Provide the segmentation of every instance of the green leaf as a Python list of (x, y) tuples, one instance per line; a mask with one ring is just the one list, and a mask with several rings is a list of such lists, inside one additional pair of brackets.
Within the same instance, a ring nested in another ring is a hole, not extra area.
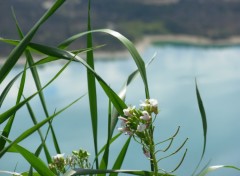
[(42, 175), (51, 176), (55, 176), (55, 175), (45, 164), (41, 159), (37, 157), (32, 153), (28, 151), (28, 150), (24, 148), (19, 145), (16, 145), (16, 144), (11, 147), (14, 148), (25, 158), (38, 173), (38, 174)]
[[(27, 59), (34, 81), (38, 91), (39, 91), (39, 96), (41, 104), (43, 108), (44, 112), (47, 118), (49, 115), (45, 101), (45, 99), (42, 91), (40, 91), (42, 87), (41, 84), (40, 79), (38, 74), (37, 69), (36, 67), (33, 67), (34, 63), (33, 58), (29, 50), (27, 48), (25, 51), (25, 55)], [(53, 139), (53, 142), (57, 153), (61, 153), (56, 136), (53, 128), (52, 127), (51, 123), (49, 123), (49, 124), (51, 131)], [(15, 20), (16, 26), (17, 27), (20, 38), (23, 38), (24, 36), (19, 25), (13, 9), (12, 8), (12, 13)]]
[[(15, 118), (15, 112), (9, 119), (3, 130), (2, 135), (0, 137), (0, 152), (5, 146), (6, 142), (4, 138), (8, 138), (9, 135)], [(21, 80), (18, 93), (16, 103), (16, 105), (20, 102), (22, 94), (23, 94), (24, 86), (25, 86), (26, 72), (27, 64), (26, 62), (24, 69)]]
[[(25, 99), (21, 102), (17, 104), (13, 107), (1, 114), (0, 115), (0, 124), (2, 123), (17, 112), (17, 110), (21, 108), (24, 105), (36, 95), (40, 92), (39, 91), (35, 93), (26, 99)], [(64, 70), (69, 64), (71, 61), (71, 59), (68, 63), (63, 66), (63, 67), (51, 80), (43, 87), (42, 88), (40, 91), (41, 91), (53, 82)]]
[(22, 73), (22, 72), (18, 74), (7, 84), (7, 85), (2, 92), (0, 96), (0, 106), (1, 108), (3, 101), (4, 103), (4, 99), (5, 99), (7, 95), (14, 83)]
[(84, 65), (87, 69), (93, 73), (95, 77), (98, 81), (109, 98), (112, 102), (115, 107), (120, 114), (123, 115), (123, 114), (122, 110), (126, 108), (127, 108), (127, 106), (119, 97), (108, 85), (90, 66), (80, 57), (73, 54), (74, 53), (57, 48), (47, 46), (38, 44), (33, 44), (33, 42), (30, 46), (35, 49), (43, 53), (51, 56), (56, 57), (62, 58), (68, 60), (73, 60), (79, 62)]
[[(98, 131), (98, 118), (97, 97), (96, 88), (95, 77), (93, 73), (89, 70), (87, 70), (87, 74), (88, 90), (89, 103), (91, 118), (92, 127), (94, 146), (95, 156), (97, 155), (98, 151), (98, 135), (97, 137)], [(87, 64), (94, 70), (94, 58), (93, 51), (91, 50), (86, 53), (87, 58), (86, 59)], [(88, 31), (91, 31), (91, 23), (90, 16), (91, 2), (92, 1), (88, 0)], [(92, 47), (92, 35), (93, 34), (89, 33), (87, 35), (87, 47), (90, 48)], [(99, 167), (98, 158), (96, 158), (96, 170)]]
[(2, 66), (0, 70), (0, 85), (2, 82), (14, 66), (26, 48), (28, 44), (31, 40), (39, 28), (49, 17), (53, 15), (56, 10), (66, 1), (64, 0), (57, 0), (53, 5), (39, 20), (31, 29), (27, 34), (21, 41), (12, 51), (5, 62)]
[(111, 103), (109, 100), (108, 115), (108, 123), (107, 138), (106, 147), (104, 151), (104, 152), (100, 165), (100, 169), (107, 169), (108, 165), (109, 154), (109, 150), (111, 137)]
[(200, 94), (199, 89), (198, 91), (197, 80), (196, 83), (196, 93), (197, 97), (198, 105), (200, 112), (202, 120), (203, 133), (204, 139), (203, 149), (201, 157), (202, 159), (205, 153), (206, 146), (207, 136), (207, 120), (205, 111), (204, 107)]
[(0, 158), (13, 146), (18, 143), (25, 139), (29, 136), (35, 132), (44, 125), (61, 113), (67, 109), (81, 99), (84, 96), (81, 96), (81, 97), (77, 99), (65, 107), (60, 110), (49, 117), (43, 120), (36, 125), (35, 125), (24, 132), (20, 135), (6, 147), (1, 151), (0, 152)]
[(198, 89), (197, 81), (195, 78), (196, 89), (196, 93), (198, 105), (201, 116), (202, 121), (203, 135), (204, 139), (203, 148), (202, 152), (201, 157), (198, 164), (197, 165), (192, 175), (194, 175), (199, 167), (201, 163), (204, 156), (206, 147), (207, 139), (207, 120), (205, 111), (203, 103), (201, 98), (200, 93)]
[[(112, 169), (120, 169), (121, 167), (126, 154), (129, 144), (131, 140), (131, 138), (130, 136), (122, 148), (114, 164)], [(110, 176), (117, 175), (115, 174), (110, 174)]]
[[(154, 172), (145, 171), (141, 170), (104, 170), (88, 169), (78, 169), (74, 170), (76, 171), (72, 170), (68, 173), (63, 175), (66, 176), (70, 176), (70, 175), (74, 176), (81, 175), (100, 174), (106, 174), (110, 173), (111, 174), (115, 173), (116, 174), (121, 173), (133, 175), (148, 176), (153, 176), (154, 174)], [(158, 173), (158, 175), (156, 176), (175, 176), (170, 174), (165, 173)]]
[(234, 166), (224, 165), (218, 165), (214, 166), (211, 166), (207, 168), (197, 175), (198, 176), (204, 176), (208, 174), (210, 172), (218, 170), (224, 168), (233, 169), (239, 171), (240, 171), (240, 168)]
[[(110, 139), (109, 144), (112, 144), (117, 138), (121, 136), (122, 133), (119, 133)], [(100, 150), (97, 155), (98, 156), (103, 152), (106, 150), (107, 144), (105, 144)]]
[(0, 124), (1, 124), (6, 120), (12, 115), (29, 101), (41, 91), (44, 89), (54, 81), (64, 70), (72, 60), (71, 60), (54, 76), (44, 87), (43, 86), (41, 90), (35, 93), (21, 102), (4, 112), (5, 113), (0, 114)]
[(116, 38), (127, 48), (129, 52), (132, 56), (137, 66), (143, 81), (145, 88), (146, 99), (150, 97), (149, 92), (149, 91), (146, 72), (145, 65), (145, 64), (143, 60), (138, 52), (135, 47), (134, 44), (121, 34), (115, 31), (108, 29), (100, 29), (98, 30), (94, 30), (81, 33), (75, 35), (62, 42), (59, 46), (60, 48), (64, 48), (68, 46), (73, 42), (79, 38), (90, 33), (98, 32), (99, 33), (105, 33), (110, 35)]
[[(41, 141), (42, 142), (40, 146), (41, 146), (41, 147), (38, 148), (35, 153), (36, 157), (37, 155), (38, 157), (41, 152), (42, 147), (45, 148), (44, 149), (45, 155), (48, 163), (50, 163), (52, 159), (51, 158), (50, 152), (49, 151), (45, 142), (46, 142), (46, 139), (44, 138), (42, 133), (40, 129), (38, 129), (38, 133), (40, 137)], [(37, 122), (38, 123), (34, 113), (31, 106), (29, 102), (27, 102), (27, 108), (31, 118), (35, 126), (36, 124), (37, 126)], [(49, 124), (51, 124), (50, 122)]]

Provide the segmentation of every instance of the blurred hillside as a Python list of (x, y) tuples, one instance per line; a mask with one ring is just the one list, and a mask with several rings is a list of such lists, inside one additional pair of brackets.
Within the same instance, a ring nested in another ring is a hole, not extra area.
[[(92, 6), (91, 13), (93, 29), (102, 28), (110, 28), (118, 31), (129, 38), (134, 41), (140, 40), (143, 35), (160, 34), (181, 34), (201, 36), (210, 38), (216, 40), (226, 38), (233, 36), (240, 35), (240, 0), (92, 0)], [(54, 16), (41, 27), (34, 39), (37, 42), (54, 45), (72, 35), (86, 30), (87, 14), (87, 0), (67, 0), (65, 4), (61, 7)], [(13, 7), (22, 30), (26, 33), (41, 16), (51, 4), (52, 0), (0, 0), (0, 37), (13, 38), (17, 38), (17, 34), (15, 24), (11, 14), (11, 7)], [(107, 43), (112, 50), (120, 47), (115, 43), (110, 43), (109, 37), (105, 37), (94, 35), (95, 44), (102, 44)], [(6, 50), (6, 45), (0, 44), (0, 51), (2, 55)], [(79, 47), (84, 47), (84, 39), (75, 44)]]

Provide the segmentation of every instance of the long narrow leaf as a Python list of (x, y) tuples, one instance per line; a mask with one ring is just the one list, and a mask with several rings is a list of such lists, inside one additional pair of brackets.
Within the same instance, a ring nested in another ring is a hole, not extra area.
[(146, 99), (150, 97), (149, 92), (147, 78), (146, 74), (145, 65), (143, 60), (140, 55), (131, 41), (130, 41), (125, 37), (121, 34), (115, 31), (108, 29), (100, 29), (98, 30), (94, 30), (77, 34), (69, 38), (63, 42), (59, 45), (60, 48), (64, 48), (68, 46), (77, 39), (83, 36), (89, 34), (87, 33), (92, 33), (96, 32), (101, 33), (105, 33), (110, 35), (116, 38), (127, 48), (129, 52), (132, 56), (137, 66), (143, 81), (145, 88)]
[[(47, 147), (45, 142), (46, 140), (44, 138), (42, 133), (40, 129), (38, 129), (38, 133), (40, 137), (42, 143), (41, 146), (42, 149), (42, 145), (43, 146), (46, 158), (48, 163), (52, 162), (51, 161), (51, 156), (49, 151)], [(37, 122), (38, 123), (34, 113), (31, 106), (29, 102), (27, 102), (27, 108), (31, 118), (35, 126), (36, 124), (37, 126)], [(35, 153), (36, 155), (37, 157), (40, 154), (41, 150), (39, 150)]]
[(205, 111), (203, 103), (201, 97), (198, 87), (196, 78), (195, 80), (196, 88), (196, 95), (199, 109), (201, 116), (202, 121), (203, 135), (204, 140), (202, 153), (201, 156), (201, 157), (195, 169), (192, 174), (193, 175), (195, 174), (199, 167), (201, 163), (205, 153), (207, 138), (207, 120)]
[(90, 66), (80, 57), (75, 55), (70, 52), (57, 48), (41, 45), (32, 43), (30, 47), (31, 47), (43, 53), (51, 56), (65, 59), (70, 60), (74, 59), (72, 60), (79, 62), (84, 65), (87, 69), (93, 73), (95, 77), (98, 81), (107, 95), (114, 105), (115, 107), (122, 116), (123, 114), (122, 110), (127, 107), (125, 103), (119, 97), (108, 85)]
[(14, 106), (6, 111), (4, 113), (0, 114), (0, 124), (1, 124), (6, 120), (18, 110), (23, 106), (35, 96), (41, 91), (51, 84), (64, 70), (68, 65), (71, 61), (71, 59), (55, 76), (39, 91), (30, 96), (18, 104)]
[(55, 176), (55, 175), (45, 164), (41, 159), (37, 157), (32, 153), (26, 149), (24, 148), (19, 145), (15, 145), (11, 147), (15, 148), (30, 164), (31, 162), (31, 166), (38, 172), (38, 174), (42, 175), (51, 176)]
[(8, 58), (1, 68), (0, 71), (0, 85), (2, 82), (14, 66), (26, 48), (28, 44), (35, 34), (40, 26), (61, 6), (65, 1), (66, 0), (57, 0), (54, 4), (39, 20), (32, 28), (16, 47), (15, 47), (9, 55)]
[[(65, 174), (64, 175), (64, 176), (68, 176), (73, 175), (71, 176), (83, 175), (100, 174), (106, 174), (110, 173), (111, 174), (116, 173), (114, 174), (123, 173), (129, 175), (129, 174), (132, 175), (149, 176), (153, 176), (155, 174), (152, 172), (140, 170), (101, 170), (97, 169), (99, 170), (93, 169), (78, 169), (74, 171), (70, 171), (69, 173)], [(175, 176), (170, 174), (165, 173), (158, 173), (158, 175), (156, 176)]]
[[(37, 70), (37, 68), (32, 66), (34, 63), (33, 58), (29, 50), (27, 48), (25, 51), (25, 55), (27, 59), (35, 84), (38, 91), (42, 88), (39, 76)], [(45, 99), (42, 91), (40, 91), (38, 95), (39, 95), (40, 101), (43, 108), (44, 112), (47, 118), (49, 115), (45, 101)], [(51, 125), (50, 123), (49, 123), (53, 139), (53, 142), (57, 153), (61, 153), (54, 130)], [(19, 25), (15, 14), (13, 9), (12, 8), (12, 12), (16, 25), (20, 38), (24, 38), (23, 32), (22, 31)]]
[[(2, 114), (0, 116), (0, 123), (2, 123), (10, 117), (10, 116), (15, 114), (17, 110), (21, 108), (24, 105), (36, 95), (40, 92), (39, 91), (35, 93), (31, 96), (26, 99), (25, 99), (21, 102), (16, 105), (8, 110)], [(65, 64), (61, 70), (45, 85), (40, 91), (41, 91), (49, 85), (62, 73), (72, 60), (69, 60), (67, 64)], [(2, 149), (1, 151), (3, 151)]]
[(201, 157), (202, 159), (205, 153), (207, 138), (207, 120), (205, 111), (204, 107), (200, 94), (197, 84), (197, 81), (196, 84), (196, 93), (197, 97), (198, 105), (200, 112), (202, 121), (203, 133), (204, 140), (203, 149)]
[[(122, 133), (118, 133), (118, 134), (111, 138), (109, 142), (110, 146), (118, 137), (120, 137)], [(97, 155), (98, 156), (103, 152), (106, 150), (107, 144), (105, 144), (100, 150)]]
[(58, 115), (67, 109), (80, 100), (83, 96), (81, 96), (81, 97), (77, 99), (65, 107), (60, 110), (49, 117), (43, 120), (36, 125), (30, 128), (24, 132), (20, 135), (6, 147), (1, 151), (0, 152), (0, 158), (13, 146), (18, 143), (25, 139), (29, 136), (35, 132), (44, 125), (50, 121)]
[[(114, 171), (116, 169), (120, 169), (124, 160), (126, 153), (128, 149), (129, 144), (131, 140), (131, 138), (130, 136), (122, 148), (113, 166)], [(117, 175), (115, 174), (110, 174), (110, 176)]]
[(108, 115), (108, 128), (107, 135), (108, 133), (107, 138), (106, 147), (104, 151), (104, 152), (100, 165), (100, 169), (107, 169), (108, 165), (109, 154), (109, 150), (111, 137), (111, 103), (109, 100)]
[(217, 165), (215, 166), (211, 166), (207, 168), (197, 175), (198, 176), (204, 176), (208, 174), (210, 172), (225, 168), (229, 169), (233, 169), (239, 171), (238, 175), (240, 172), (240, 168), (234, 166), (224, 165)]
[[(87, 76), (89, 101), (91, 118), (92, 127), (94, 146), (95, 156), (97, 155), (98, 151), (98, 135), (97, 137), (98, 131), (98, 118), (97, 97), (96, 88), (95, 77), (93, 73), (89, 70), (87, 70)], [(94, 58), (93, 51), (91, 50), (86, 53), (87, 58), (86, 61), (89, 66), (94, 70)], [(88, 0), (88, 31), (91, 31), (91, 22), (90, 18), (91, 0)], [(87, 47), (90, 48), (92, 47), (92, 35), (93, 34), (89, 33), (87, 35)], [(98, 158), (96, 158), (96, 170), (99, 167)]]
[(0, 106), (1, 108), (3, 101), (4, 103), (4, 99), (5, 99), (7, 95), (14, 83), (22, 73), (22, 72), (18, 74), (10, 81), (2, 92), (0, 96)]
[[(12, 125), (14, 121), (16, 113), (14, 113), (9, 119), (3, 130), (2, 134), (0, 138), (0, 151), (5, 147), (6, 141), (3, 137), (8, 138), (9, 135), (12, 127)], [(21, 80), (18, 93), (16, 103), (16, 105), (20, 102), (23, 92), (25, 84), (26, 76), (26, 72), (27, 64), (26, 62), (24, 69)]]

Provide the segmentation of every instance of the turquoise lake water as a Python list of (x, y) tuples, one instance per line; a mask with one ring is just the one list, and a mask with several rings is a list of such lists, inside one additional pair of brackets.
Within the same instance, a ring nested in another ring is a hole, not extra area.
[[(167, 170), (173, 169), (178, 163), (186, 148), (188, 149), (186, 157), (182, 165), (175, 173), (184, 176), (191, 175), (201, 156), (203, 141), (203, 134), (201, 124), (201, 119), (197, 104), (195, 88), (195, 79), (196, 77), (207, 115), (208, 126), (206, 155), (205, 155), (201, 168), (209, 161), (211, 161), (210, 165), (231, 165), (240, 166), (240, 85), (240, 47), (207, 47), (164, 45), (162, 46), (148, 46), (141, 54), (146, 62), (157, 52), (156, 58), (147, 69), (148, 78), (151, 98), (155, 98), (159, 101), (160, 112), (155, 122), (156, 129), (155, 134), (156, 141), (162, 141), (174, 134), (178, 126), (182, 127), (171, 148), (168, 153), (160, 153), (158, 157), (163, 157), (175, 151), (180, 144), (187, 138), (190, 138), (184, 148), (177, 154), (159, 163), (160, 168)], [(73, 150), (81, 148), (88, 150), (92, 155), (91, 159), (93, 159), (93, 145), (87, 95), (84, 98), (56, 118), (53, 122), (62, 152), (68, 154)], [(87, 92), (86, 77), (86, 69), (80, 64), (72, 63), (56, 81), (49, 87), (44, 92), (50, 114), (60, 109)], [(97, 61), (95, 66), (97, 71), (106, 81), (112, 88), (118, 92), (129, 74), (136, 69), (134, 62), (131, 58), (127, 59), (123, 57), (113, 61)], [(142, 153), (141, 146), (132, 140), (122, 169), (141, 169), (150, 170), (149, 162)], [(99, 149), (105, 143), (107, 131), (107, 114), (108, 100), (98, 84), (99, 144)], [(28, 167), (26, 163), (22, 157), (15, 154), (9, 153), (0, 160), (0, 170), (9, 170), (13, 171), (16, 165), (16, 171), (21, 172), (26, 171)], [(144, 87), (139, 76), (129, 87), (127, 94), (126, 104), (139, 106), (140, 101), (145, 99)], [(14, 139), (24, 131), (33, 125), (25, 108), (22, 108), (17, 114), (10, 139)], [(38, 68), (43, 85), (54, 76), (55, 72), (61, 69), (63, 64), (57, 63)], [(128, 137), (123, 135), (112, 145), (110, 162), (113, 163), (121, 147)], [(1, 113), (13, 105), (15, 101), (16, 93), (19, 87), (17, 83), (12, 89), (0, 111)], [(35, 134), (20, 144), (33, 152), (39, 144), (39, 136)], [(37, 97), (30, 102), (39, 121), (45, 118), (44, 114)], [(216, 176), (218, 175), (233, 176), (240, 175), (239, 172), (227, 169), (223, 169), (208, 175)], [(25, 96), (30, 95), (36, 91), (29, 72), (25, 92)], [(4, 85), (15, 75), (20, 71), (21, 67), (16, 67), (3, 84)], [(48, 144), (52, 155), (56, 154), (49, 136)], [(159, 149), (164, 148), (164, 146), (159, 146)], [(46, 126), (42, 131), (46, 131)], [(0, 130), (4, 127), (1, 125)], [(2, 91), (2, 85), (0, 91)]]

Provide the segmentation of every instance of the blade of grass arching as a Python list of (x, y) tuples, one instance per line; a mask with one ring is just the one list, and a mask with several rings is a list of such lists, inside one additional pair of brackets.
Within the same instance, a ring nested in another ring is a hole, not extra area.
[(28, 44), (35, 34), (40, 26), (50, 17), (54, 14), (54, 12), (66, 1), (64, 0), (57, 0), (53, 5), (39, 20), (31, 29), (27, 34), (21, 41), (12, 51), (5, 62), (2, 66), (0, 70), (0, 85), (2, 82), (14, 66), (26, 48)]
[[(97, 97), (96, 88), (95, 77), (93, 73), (89, 70), (87, 70), (87, 74), (88, 90), (89, 103), (91, 118), (92, 127), (94, 146), (95, 156), (97, 155), (98, 151), (98, 118)], [(86, 59), (87, 64), (94, 70), (94, 58), (93, 51), (91, 50), (86, 53), (87, 58)], [(91, 31), (91, 22), (90, 18), (91, 18), (90, 14), (91, 6), (91, 0), (88, 0), (88, 31)], [(87, 35), (87, 47), (90, 48), (92, 47), (92, 35), (93, 34), (89, 33)], [(96, 167), (97, 170), (99, 166), (98, 159), (98, 158), (96, 158), (96, 163), (95, 161)]]
[(42, 88), (40, 91), (38, 91), (27, 98), (16, 105), (12, 107), (6, 111), (4, 113), (0, 114), (0, 124), (1, 124), (6, 120), (18, 110), (34, 97), (41, 91), (51, 84), (64, 70), (69, 64), (72, 60), (69, 60), (69, 62), (63, 66), (63, 67), (49, 82), (43, 87)]
[[(92, 50), (98, 49), (106, 45), (99, 45), (97, 46), (93, 46), (95, 47), (81, 49), (69, 51), (72, 53), (75, 54), (85, 53)], [(55, 61), (60, 59), (57, 57), (48, 56), (44, 58), (39, 61), (36, 61), (35, 64), (38, 65), (43, 64), (45, 63)], [(0, 36), (0, 41), (11, 45), (17, 46), (20, 42), (21, 41), (17, 40), (2, 38)], [(31, 42), (29, 42), (28, 46), (25, 48), (27, 49), (31, 52), (32, 52), (39, 54), (43, 54), (37, 50), (34, 49), (30, 47), (32, 44), (36, 44), (37, 46), (37, 43)], [(38, 45), (40, 45), (39, 43)]]
[[(47, 46), (36, 44), (31, 44), (31, 47), (41, 52), (50, 56), (55, 57), (62, 58), (68, 60), (73, 59), (71, 60), (79, 62), (83, 65), (94, 74), (95, 78), (96, 78), (106, 94), (112, 102), (115, 107), (119, 112), (122, 116), (123, 114), (122, 110), (128, 107), (126, 105), (119, 97), (108, 85), (84, 60), (80, 57), (71, 53), (71, 52), (57, 48)], [(38, 65), (36, 64), (35, 64), (36, 66)]]
[[(9, 135), (12, 127), (13, 122), (15, 118), (15, 112), (9, 119), (3, 130), (3, 131), (0, 137), (0, 151), (4, 148), (6, 144), (6, 140), (3, 138), (8, 138)], [(17, 96), (16, 105), (20, 102), (22, 94), (23, 94), (24, 87), (25, 85), (26, 75), (27, 63), (26, 63), (24, 68), (20, 83), (18, 94)]]
[[(119, 133), (113, 137), (109, 140), (109, 144), (111, 145), (117, 138), (121, 136), (122, 133)], [(97, 155), (97, 157), (103, 152), (106, 150), (107, 144), (105, 144), (100, 150)], [(94, 161), (95, 163), (95, 160)]]
[[(33, 66), (34, 64), (33, 59), (30, 52), (28, 51), (26, 51), (26, 55), (30, 68), (35, 84), (39, 92), (38, 96), (39, 94), (40, 101), (44, 111), (46, 117), (50, 116), (49, 115), (49, 112), (48, 112), (44, 95), (42, 91), (40, 91), (39, 90), (43, 89), (42, 88), (42, 87), (39, 76), (37, 70), (37, 68)], [(49, 124), (51, 133), (53, 140), (54, 146), (57, 153), (61, 153), (61, 152), (57, 139), (54, 129), (51, 124), (50, 122)]]
[[(40, 175), (42, 175), (55, 176), (55, 175), (42, 160), (29, 151), (23, 147), (19, 145), (16, 144), (11, 147), (12, 148), (14, 148), (12, 149), (18, 151), (18, 153), (20, 153), (31, 165)], [(7, 141), (10, 142), (11, 144), (11, 141)]]
[[(68, 106), (57, 113), (51, 116), (51, 118), (49, 117), (51, 119), (45, 119), (46, 121), (39, 126), (40, 123), (36, 125), (32, 128), (24, 133), (20, 136), (14, 141), (15, 143), (19, 142), (29, 136), (29, 135), (37, 130), (43, 125), (53, 118), (58, 114), (59, 114), (64, 110), (71, 106), (74, 103), (80, 99), (81, 97), (75, 101)], [(64, 70), (69, 64), (71, 61), (71, 60), (66, 64), (65, 64), (63, 68), (46, 84), (40, 91), (41, 91), (54, 81)], [(33, 97), (39, 93), (37, 92), (31, 96), (18, 104), (18, 105), (21, 104), (21, 106), (25, 104)], [(10, 145), (6, 147), (2, 150), (1, 149), (0, 155), (0, 159), (8, 150), (10, 146), (11, 148), (11, 143)], [(0, 120), (6, 118), (6, 115), (7, 117), (9, 111), (8, 111), (0, 115)], [(18, 110), (15, 110), (14, 108), (16, 107), (14, 107), (10, 109), (11, 111), (13, 108), (14, 110), (13, 114), (14, 113)], [(19, 109), (18, 106), (17, 109)], [(14, 144), (13, 142), (12, 146)]]
[(25, 139), (31, 135), (39, 129), (44, 125), (50, 121), (58, 115), (60, 114), (67, 109), (80, 100), (84, 95), (80, 97), (65, 107), (61, 109), (52, 115), (38, 123), (39, 124), (35, 125), (27, 130), (21, 134), (13, 141), (6, 147), (2, 150), (0, 152), (0, 158), (13, 146), (17, 144)]
[(0, 109), (2, 105), (4, 101), (4, 100), (6, 97), (11, 88), (15, 82), (22, 73), (22, 72), (18, 74), (7, 84), (7, 85), (2, 92), (0, 96)]
[[(75, 169), (77, 170), (72, 170), (64, 174), (63, 176), (70, 176), (85, 175), (89, 175), (96, 174), (94, 175), (105, 174), (119, 174), (123, 173), (124, 174), (131, 175), (148, 176), (152, 176), (155, 174), (152, 172), (141, 170), (111, 170), (89, 169)], [(175, 176), (170, 174), (164, 173), (158, 173), (157, 176)]]
[[(129, 144), (131, 140), (131, 138), (130, 136), (122, 148), (112, 168), (113, 170), (120, 169), (124, 160)], [(114, 176), (118, 174), (116, 174), (111, 174), (108, 176)]]
[(68, 46), (73, 42), (79, 38), (90, 33), (98, 32), (99, 33), (105, 33), (110, 35), (118, 39), (127, 49), (132, 56), (134, 60), (142, 78), (145, 88), (145, 90), (146, 98), (150, 98), (149, 90), (148, 85), (146, 72), (145, 68), (145, 64), (143, 60), (134, 45), (134, 44), (121, 34), (115, 31), (108, 29), (97, 29), (99, 30), (94, 30), (81, 33), (75, 35), (69, 38), (62, 42), (59, 46), (59, 48), (64, 48)]
[(204, 156), (206, 147), (207, 139), (207, 120), (205, 111), (203, 103), (201, 97), (198, 87), (196, 78), (195, 80), (196, 90), (196, 95), (199, 109), (201, 116), (202, 121), (203, 133), (204, 141), (203, 145), (203, 149), (200, 160), (196, 167), (196, 168), (193, 173), (192, 175), (194, 175), (197, 170), (199, 167), (202, 160)]
[(109, 154), (109, 150), (111, 137), (111, 103), (109, 100), (108, 115), (108, 130), (107, 134), (108, 134), (107, 138), (106, 147), (104, 151), (104, 153), (102, 159), (100, 163), (100, 169), (107, 169), (108, 165)]
[[(35, 84), (38, 91), (41, 90), (42, 86), (41, 85), (40, 79), (38, 74), (37, 69), (36, 67), (33, 67), (34, 63), (33, 58), (29, 50), (27, 48), (25, 51), (25, 55), (27, 59)], [(58, 142), (53, 128), (50, 122), (49, 124), (51, 131), (52, 136), (54, 145), (57, 153), (61, 153), (60, 148), (58, 144)], [(40, 101), (44, 111), (46, 117), (50, 116), (49, 115), (45, 101), (44, 95), (42, 91), (40, 91), (38, 95), (39, 95)], [(12, 9), (12, 13), (20, 38), (24, 38), (24, 36), (22, 31), (19, 25), (15, 14), (13, 8)]]
[(197, 175), (198, 176), (205, 176), (211, 172), (214, 171), (225, 168), (229, 169), (233, 169), (238, 171), (239, 172), (240, 172), (240, 168), (234, 166), (224, 165), (217, 165), (215, 166), (211, 166), (207, 168)]
[[(41, 129), (39, 129), (37, 130), (40, 137), (42, 143), (41, 145), (44, 149), (45, 154), (48, 164), (51, 162), (51, 156), (49, 151), (45, 142), (47, 140), (45, 140), (43, 135), (41, 131)], [(38, 123), (35, 115), (29, 102), (26, 103), (28, 111), (32, 120), (34, 125), (38, 125), (36, 124)], [(41, 151), (41, 148), (39, 151), (35, 153), (35, 156), (39, 156), (39, 155)]]
[(204, 107), (200, 94), (197, 84), (197, 81), (196, 84), (196, 93), (197, 97), (198, 105), (200, 112), (202, 120), (203, 131), (204, 139), (203, 151), (202, 152), (201, 158), (203, 158), (203, 157), (205, 153), (207, 138), (207, 120), (205, 111)]

